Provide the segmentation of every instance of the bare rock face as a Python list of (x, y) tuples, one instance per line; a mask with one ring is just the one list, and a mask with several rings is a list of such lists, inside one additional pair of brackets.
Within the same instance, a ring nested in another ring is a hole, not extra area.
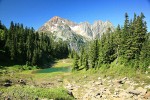
[[(93, 35), (93, 33), (91, 27), (92, 27), (88, 22), (84, 22), (78, 25), (80, 26), (78, 28), (80, 29), (73, 30), (78, 34), (84, 36), (84, 37), (92, 39)], [(73, 29), (73, 28), (72, 27), (72, 29)], [(81, 31), (78, 31), (79, 30)]]
[(60, 38), (62, 38), (64, 40), (68, 39), (72, 36), (73, 37), (75, 35), (79, 35), (88, 40), (91, 40), (96, 38), (100, 38), (102, 34), (107, 32), (109, 28), (109, 31), (114, 31), (114, 28), (111, 22), (107, 21), (105, 22), (98, 20), (100, 21), (96, 21), (92, 24), (91, 24), (87, 22), (85, 22), (78, 24), (75, 23), (66, 19), (61, 18), (57, 16), (54, 17), (48, 21), (41, 27), (37, 30), (40, 32), (49, 32), (53, 33)]
[(60, 31), (61, 31), (61, 30), (66, 28), (66, 29), (70, 30), (70, 27), (66, 27), (69, 26), (75, 26), (76, 24), (75, 23), (70, 21), (66, 19), (61, 18), (57, 16), (54, 17), (48, 21), (41, 27), (40, 27), (38, 31), (46, 32), (50, 31), (48, 32)]
[(38, 32), (43, 32), (48, 34), (46, 35), (50, 35), (50, 34), (54, 36), (56, 41), (63, 40), (63, 41), (67, 41), (69, 42), (69, 46), (70, 48), (76, 50), (74, 51), (79, 51), (80, 46), (86, 42), (92, 40), (96, 38), (99, 38), (105, 33), (109, 30), (110, 31), (114, 31), (114, 28), (111, 22), (107, 21), (106, 22), (100, 21), (95, 21), (94, 24), (91, 24), (87, 22), (85, 22), (78, 24), (66, 19), (55, 16), (48, 21), (42, 26), (38, 29)]

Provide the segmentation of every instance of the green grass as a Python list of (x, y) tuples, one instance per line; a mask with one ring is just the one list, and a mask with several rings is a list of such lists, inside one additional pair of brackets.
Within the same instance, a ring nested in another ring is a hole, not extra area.
[(61, 66), (65, 67), (72, 66), (72, 64), (73, 60), (71, 59), (64, 59), (60, 60), (57, 60), (56, 63), (52, 66), (55, 67), (63, 67)]
[(107, 76), (118, 77), (134, 77), (139, 74), (141, 73), (137, 73), (139, 72), (134, 68), (130, 66), (126, 66), (125, 64), (116, 63), (116, 60), (109, 65), (104, 65), (100, 66), (98, 70), (101, 70), (99, 71)]
[[(1, 74), (0, 79), (0, 81), (4, 83), (6, 79), (13, 81), (14, 82), (12, 83), (17, 85), (14, 85), (8, 88), (3, 88), (5, 87), (1, 86), (0, 92), (4, 92), (0, 99), (3, 100), (5, 96), (9, 96), (11, 99), (20, 100), (24, 99), (25, 100), (33, 100), (36, 98), (44, 99), (43, 98), (58, 100), (73, 100), (73, 98), (67, 94), (67, 90), (63, 88), (61, 84), (55, 84), (56, 86), (49, 88), (41, 88), (40, 82), (41, 84), (42, 82), (47, 83), (52, 82), (57, 82), (57, 79), (59, 79), (63, 80), (63, 75), (69, 74), (72, 63), (72, 60), (70, 59), (64, 59), (62, 60), (58, 60), (53, 64), (54, 65), (49, 67), (51, 68), (43, 69), (37, 69), (36, 67), (28, 66), (24, 65), (24, 66), (17, 65), (11, 66), (3, 66), (3, 68), (4, 69), (0, 70), (3, 74)], [(22, 86), (16, 84), (16, 82), (16, 81), (20, 79), (23, 79), (27, 81), (27, 83), (30, 83), (26, 86)], [(40, 86), (32, 87), (36, 84), (39, 84)], [(11, 74), (12, 72), (14, 73), (12, 76)], [(11, 78), (10, 76), (11, 75)]]
[(73, 100), (73, 96), (72, 98), (63, 87), (55, 88), (49, 88), (51, 89), (46, 88), (42, 88), (27, 86), (22, 87), (20, 86), (11, 86), (13, 87), (5, 88), (1, 89), (0, 91), (3, 92), (2, 97), (1, 95), (0, 99), (3, 100), (5, 96), (9, 96), (12, 100), (35, 100), (35, 98), (36, 98), (45, 99), (43, 98), (58, 100)]
[[(26, 79), (29, 84), (29, 86), (24, 86), (22, 87), (18, 86), (14, 86), (0, 90), (1, 91), (5, 91), (4, 94), (12, 94), (17, 96), (22, 92), (23, 93), (19, 95), (28, 95), (29, 98), (32, 98), (28, 100), (32, 100), (37, 97), (40, 98), (50, 98), (58, 100), (68, 100), (73, 99), (65, 96), (68, 96), (65, 89), (63, 88), (62, 88), (65, 84), (72, 83), (79, 85), (84, 85), (88, 82), (93, 80), (97, 80), (98, 77), (105, 78), (108, 76), (111, 78), (117, 78), (128, 77), (138, 82), (144, 81), (146, 85), (147, 84), (150, 84), (150, 81), (147, 76), (149, 75), (150, 77), (150, 69), (148, 70), (149, 74), (144, 74), (128, 66), (126, 66), (123, 64), (116, 63), (116, 61), (115, 61), (108, 66), (108, 65), (103, 65), (100, 67), (96, 69), (90, 69), (86, 71), (85, 69), (78, 71), (71, 72), (71, 68), (73, 60), (71, 59), (61, 59), (63, 60), (58, 60), (48, 68), (46, 69), (36, 69), (36, 67), (31, 70), (28, 70), (31, 68), (27, 66), (21, 66), (17, 65), (9, 67), (6, 67), (1, 70), (0, 71), (4, 70), (8, 72), (9, 73), (15, 71), (13, 72), (17, 72), (13, 75), (15, 76), (11, 76), (4, 73), (4, 76), (0, 78), (3, 78), (3, 80), (8, 79), (14, 79), (14, 81), (20, 79)], [(41, 88), (41, 83), (50, 83), (48, 82), (54, 83), (55, 87)], [(64, 82), (60, 83), (58, 82), (58, 80), (62, 80)], [(33, 84), (34, 86), (38, 85), (37, 87), (32, 87)], [(14, 92), (16, 93), (14, 94), (12, 93)], [(24, 70), (21, 69), (23, 68)], [(19, 91), (17, 92), (14, 91)], [(20, 98), (22, 97), (17, 97)], [(86, 75), (86, 79), (85, 77)]]
[[(38, 98), (42, 99), (44, 98), (58, 100), (73, 100), (73, 98), (67, 94), (67, 90), (62, 87), (62, 84), (58, 84), (57, 79), (59, 79), (63, 80), (64, 76), (70, 74), (72, 64), (72, 60), (70, 59), (63, 59), (61, 60), (57, 60), (50, 68), (44, 69), (36, 69), (36, 67), (31, 68), (30, 66), (25, 66), (27, 65), (22, 66), (18, 65), (10, 66), (9, 67), (7, 66), (3, 67), (2, 73), (3, 71), (3, 75), (1, 76), (1, 80), (4, 83), (5, 80), (8, 79), (12, 80), (15, 85), (15, 83), (17, 80), (22, 79), (26, 80), (29, 84), (26, 86), (14, 85), (8, 88), (3, 88), (5, 87), (1, 86), (0, 92), (4, 92), (2, 96), (0, 98), (1, 100), (5, 99), (2, 97), (8, 96), (12, 98), (14, 100), (33, 100), (38, 97)], [(43, 82), (45, 82), (45, 83), (49, 82), (53, 82), (56, 86), (47, 88), (41, 88), (41, 86), (32, 87), (35, 85), (33, 83), (41, 85), (39, 84)], [(10, 76), (12, 72), (14, 72), (13, 76), (10, 77)], [(3, 70), (6, 71), (8, 73), (5, 73), (4, 74)], [(55, 83), (56, 81), (57, 83)]]
[[(8, 75), (13, 74), (21, 71), (20, 66), (18, 65), (15, 65), (11, 66), (0, 66), (1, 67), (0, 70), (0, 76), (5, 76), (3, 77), (8, 76), (10, 76)], [(1, 81), (1, 77), (0, 79)]]
[(26, 70), (26, 71), (30, 70), (34, 70), (37, 69), (37, 66), (33, 66), (21, 65), (13, 65), (9, 66), (0, 66), (1, 71), (0, 69), (0, 75), (5, 74), (16, 73), (21, 72)]

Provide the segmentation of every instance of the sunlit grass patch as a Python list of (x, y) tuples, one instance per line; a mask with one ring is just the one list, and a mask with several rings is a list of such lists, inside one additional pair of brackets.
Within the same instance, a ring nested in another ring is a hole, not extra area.
[(53, 88), (49, 89), (45, 88), (41, 88), (28, 86), (20, 87), (22, 86), (12, 86), (14, 87), (4, 88), (0, 90), (3, 93), (1, 97), (0, 98), (1, 100), (5, 98), (3, 97), (10, 97), (10, 99), (23, 100), (35, 100), (35, 98), (41, 99), (48, 98), (46, 99), (62, 100), (73, 100), (73, 96), (72, 98), (69, 94), (68, 96), (67, 90), (65, 90), (65, 89), (61, 87), (57, 88)]

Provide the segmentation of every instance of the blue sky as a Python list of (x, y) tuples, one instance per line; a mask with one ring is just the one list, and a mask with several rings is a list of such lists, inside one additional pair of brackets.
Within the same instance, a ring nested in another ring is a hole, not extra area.
[(73, 21), (77, 23), (83, 22), (86, 21), (90, 22), (91, 24), (96, 20), (100, 20), (104, 21), (108, 20), (114, 24), (114, 26), (117, 26), (118, 24), (123, 25), (124, 21), (124, 15), (126, 11), (128, 13), (130, 18), (132, 18), (134, 13), (140, 14), (142, 11), (146, 17), (145, 20), (147, 21), (148, 31), (150, 31), (150, 0), (0, 0), (0, 19), (4, 25), (5, 24), (8, 28), (11, 20), (12, 21), (19, 23), (23, 23), (25, 27), (26, 26), (30, 27), (34, 27), (36, 31), (40, 26), (41, 26), (47, 21), (54, 16), (59, 16)]

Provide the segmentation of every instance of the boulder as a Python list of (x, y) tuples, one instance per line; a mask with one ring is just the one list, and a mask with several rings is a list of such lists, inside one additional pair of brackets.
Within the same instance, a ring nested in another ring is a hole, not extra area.
[(105, 92), (105, 94), (110, 95), (111, 95), (111, 93), (109, 89), (108, 88)]
[(99, 96), (100, 94), (101, 93), (97, 93), (96, 96)]
[(26, 85), (26, 81), (22, 79), (21, 78), (18, 82), (21, 84)]
[(104, 99), (107, 99), (107, 96), (106, 95), (102, 95), (103, 100)]
[(4, 100), (11, 100), (11, 98), (9, 97), (5, 97)]
[(150, 85), (147, 85), (143, 88), (147, 89), (150, 89)]
[(68, 94), (72, 97), (74, 97), (72, 91), (68, 90)]
[(40, 99), (43, 100), (54, 100), (54, 99), (42, 98), (44, 99)]
[(144, 95), (144, 98), (150, 100), (150, 91), (148, 92)]
[(59, 79), (56, 81), (61, 82), (63, 83), (63, 80)]
[(125, 92), (122, 92), (118, 95), (123, 98), (124, 96), (124, 98), (129, 96), (129, 94)]
[(132, 94), (138, 96), (138, 95), (142, 96), (146, 94), (147, 91), (148, 90), (141, 87), (139, 87), (135, 90), (136, 89), (129, 89), (128, 88), (127, 93)]
[(98, 80), (101, 80), (100, 76), (99, 78), (98, 76)]
[(148, 90), (141, 87), (138, 87), (136, 90), (140, 92), (140, 95), (145, 95), (147, 91)]
[(112, 84), (114, 82), (111, 80), (109, 80), (108, 83)]
[(68, 88), (66, 89), (73, 90), (73, 85), (69, 84), (65, 87)]
[(118, 80), (117, 83), (122, 84), (124, 84), (124, 81), (122, 80)]
[(96, 85), (103, 85), (101, 81), (97, 81), (99, 82), (95, 82)]
[(129, 90), (129, 92), (127, 93), (135, 95), (140, 95), (141, 92), (136, 90)]
[(7, 83), (12, 83), (12, 81), (7, 79), (7, 80), (4, 81)]
[(11, 83), (4, 83), (4, 86), (7, 87), (8, 87), (12, 85)]
[(129, 80), (127, 79), (129, 78), (125, 77), (121, 80)]
[(122, 84), (124, 84), (128, 79), (129, 78), (125, 77), (122, 79), (117, 81), (117, 83)]

